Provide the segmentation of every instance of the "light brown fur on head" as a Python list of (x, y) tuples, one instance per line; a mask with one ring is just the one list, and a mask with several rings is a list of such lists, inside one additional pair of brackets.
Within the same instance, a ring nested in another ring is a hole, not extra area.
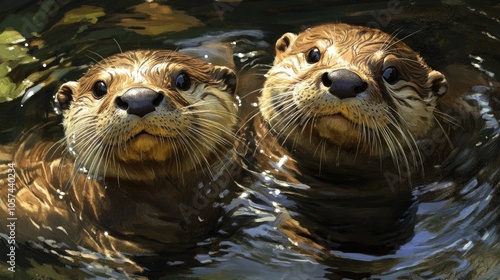
[[(300, 153), (311, 155), (319, 165), (339, 161), (336, 157), (340, 150), (354, 154), (363, 154), (379, 156), (390, 154), (395, 161), (406, 160), (406, 148), (411, 149), (413, 155), (416, 148), (415, 141), (424, 137), (436, 123), (435, 114), (437, 99), (447, 92), (447, 82), (442, 74), (429, 68), (418, 54), (401, 41), (379, 30), (343, 24), (327, 24), (308, 29), (300, 34), (286, 33), (276, 42), (276, 55), (273, 67), (269, 70), (267, 79), (260, 98), (260, 110), (264, 119), (284, 143)], [(339, 92), (338, 88), (343, 88), (343, 92)]]
[[(233, 130), (237, 121), (234, 91), (236, 84), (236, 77), (233, 71), (225, 67), (211, 65), (201, 60), (172, 51), (147, 50), (127, 52), (109, 57), (93, 66), (78, 82), (68, 82), (62, 85), (56, 96), (64, 113), (64, 124), (67, 148), (75, 157), (76, 166), (80, 168), (85, 167), (92, 176), (119, 177), (136, 180), (152, 180), (160, 174), (177, 177), (182, 176), (193, 170), (201, 171), (210, 169), (211, 165), (220, 161), (228, 147), (232, 146), (234, 137)], [(159, 93), (151, 113), (136, 115), (128, 112), (127, 105), (121, 100), (127, 91), (140, 88)], [(103, 83), (106, 90), (104, 94), (95, 91), (97, 87)], [(178, 88), (175, 83), (187, 81), (186, 88)]]

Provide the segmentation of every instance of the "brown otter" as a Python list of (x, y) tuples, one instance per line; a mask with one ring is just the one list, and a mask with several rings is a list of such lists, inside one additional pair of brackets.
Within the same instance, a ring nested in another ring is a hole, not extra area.
[(326, 24), (309, 29), (297, 35), (287, 32), (276, 42), (276, 55), (273, 67), (269, 70), (259, 103), (263, 122), (270, 128), (271, 132), (293, 157), (300, 158), (301, 164), (320, 173), (327, 173), (345, 166), (368, 170), (379, 164), (381, 159), (390, 158), (397, 167), (408, 169), (412, 166), (418, 166), (421, 159), (418, 150), (417, 141), (426, 137), (433, 127), (438, 126), (437, 100), (447, 92), (448, 84), (443, 74), (428, 67), (420, 56), (403, 42), (379, 30), (342, 24)]
[(43, 135), (45, 128), (28, 132), (12, 157), (18, 177), (17, 191), (18, 239), (24, 233), (65, 242), (74, 241), (78, 245), (102, 252), (139, 253), (161, 251), (173, 244), (191, 244), (213, 231), (220, 217), (220, 203), (226, 198), (236, 167), (234, 153), (235, 138), (234, 131), (238, 120), (235, 100), (236, 76), (232, 69), (221, 66), (215, 66), (193, 57), (167, 50), (139, 50), (113, 55), (92, 66), (79, 80), (64, 83), (55, 96), (63, 112), (64, 139), (47, 140)]
[[(396, 248), (412, 236), (416, 212), (416, 201), (412, 191), (412, 175), (427, 165), (432, 169), (437, 164), (443, 164), (451, 151), (449, 132), (459, 121), (452, 119), (453, 112), (442, 107), (455, 101), (447, 100), (448, 83), (444, 75), (430, 68), (418, 54), (402, 41), (379, 30), (344, 24), (327, 24), (308, 29), (299, 34), (287, 33), (277, 40), (275, 60), (267, 75), (259, 100), (259, 112), (254, 119), (254, 125), (247, 132), (255, 140), (247, 156), (250, 168), (265, 176), (265, 185), (280, 191), (276, 201), (289, 211), (291, 218), (284, 219), (279, 226), (288, 237), (299, 244), (305, 244), (306, 251), (315, 248), (330, 258), (329, 250), (335, 249), (373, 254), (384, 254)], [(423, 149), (429, 144), (434, 145), (432, 151)]]

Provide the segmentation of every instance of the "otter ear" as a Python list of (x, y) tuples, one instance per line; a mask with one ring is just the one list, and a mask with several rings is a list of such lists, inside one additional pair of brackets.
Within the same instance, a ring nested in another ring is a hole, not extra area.
[(276, 54), (274, 64), (278, 63), (278, 62), (282, 61), (283, 58), (285, 53), (289, 50), (290, 46), (292, 46), (295, 41), (297, 37), (297, 35), (293, 33), (285, 33), (282, 37), (278, 39), (275, 46), (275, 50)]
[(227, 67), (221, 66), (214, 66), (213, 76), (216, 80), (220, 80), (224, 82), (231, 94), (234, 94), (236, 90), (237, 82), (237, 77), (234, 71), (231, 69)]
[(70, 82), (64, 83), (59, 89), (55, 96), (55, 98), (57, 102), (62, 110), (66, 110), (69, 109), (70, 103), (71, 103), (73, 99), (73, 95), (77, 88), (79, 82), (71, 81)]
[(448, 90), (448, 83), (445, 77), (442, 73), (433, 70), (429, 73), (428, 78), (428, 84), (432, 91), (432, 93), (438, 97), (445, 95)]

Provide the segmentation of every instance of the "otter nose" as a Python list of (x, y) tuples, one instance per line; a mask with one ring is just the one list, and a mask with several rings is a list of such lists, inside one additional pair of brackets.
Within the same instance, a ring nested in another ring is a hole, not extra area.
[(341, 69), (329, 72), (323, 74), (322, 79), (323, 85), (329, 88), (329, 92), (334, 95), (341, 99), (354, 97), (358, 94), (365, 91), (368, 86), (366, 82), (362, 80), (360, 76), (353, 72), (345, 69)]
[(135, 87), (127, 90), (121, 97), (117, 97), (115, 101), (118, 107), (123, 110), (126, 110), (128, 114), (138, 115), (136, 116), (142, 117), (151, 112), (155, 111), (155, 107), (159, 105), (164, 98), (162, 92), (157, 92), (149, 88), (143, 87)]

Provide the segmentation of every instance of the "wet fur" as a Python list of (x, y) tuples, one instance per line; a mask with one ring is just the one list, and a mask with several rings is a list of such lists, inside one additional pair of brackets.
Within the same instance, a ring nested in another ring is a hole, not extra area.
[[(258, 173), (274, 179), (269, 186), (279, 189), (280, 194), (276, 199), (277, 205), (286, 205), (286, 217), (280, 220), (278, 228), (297, 245), (297, 249), (322, 261), (336, 259), (330, 250), (384, 254), (394, 249), (411, 237), (415, 220), (415, 199), (412, 195), (413, 178), (423, 174), (417, 171), (442, 161), (450, 150), (449, 131), (454, 125), (453, 118), (440, 110), (440, 100), (446, 97), (448, 84), (444, 75), (430, 68), (419, 55), (399, 39), (375, 29), (344, 24), (327, 24), (308, 29), (299, 34), (287, 33), (276, 41), (274, 65), (268, 70), (259, 100), (259, 112), (253, 117), (253, 126), (246, 133), (254, 139), (246, 155), (250, 167)], [(365, 90), (353, 97), (340, 99), (321, 84), (323, 73), (344, 68), (357, 74), (367, 85)], [(390, 84), (383, 79), (382, 74), (387, 67), (396, 67), (401, 75), (396, 83)], [(421, 148), (428, 140), (432, 140), (439, 138), (436, 148), (440, 152), (429, 155)], [(321, 57), (317, 63), (308, 63), (307, 53), (314, 47), (319, 49)]]
[[(389, 158), (400, 173), (406, 173), (423, 165), (417, 141), (425, 138), (434, 126), (441, 126), (440, 122), (450, 120), (436, 109), (438, 99), (446, 93), (448, 86), (444, 75), (429, 68), (420, 56), (400, 40), (378, 30), (342, 24), (328, 24), (309, 29), (299, 34), (287, 33), (276, 42), (276, 55), (273, 67), (268, 71), (267, 78), (259, 102), (261, 114), (265, 124), (269, 126), (271, 132), (291, 154), (297, 157), (306, 158), (306, 164), (317, 173), (329, 172), (340, 166), (348, 166), (364, 171), (367, 159), (382, 162)], [(339, 100), (321, 86), (321, 75), (326, 71), (331, 71), (336, 69), (346, 69), (356, 73), (368, 84), (368, 88), (361, 94), (353, 98)], [(400, 74), (400, 80), (392, 86), (382, 79), (382, 70), (390, 66), (396, 67)], [(322, 53), (321, 60), (313, 64), (306, 62), (307, 53), (315, 46)], [(373, 169), (373, 165), (368, 164), (368, 169)]]
[[(33, 129), (25, 134), (13, 157), (20, 180), (17, 193), (20, 233), (36, 233), (30, 240), (40, 236), (89, 248), (108, 255), (151, 253), (194, 242), (204, 238), (215, 229), (222, 210), (216, 205), (229, 197), (228, 191), (238, 170), (233, 149), (237, 141), (234, 132), (238, 121), (235, 97), (236, 76), (231, 69), (206, 63), (198, 59), (170, 51), (146, 50), (122, 53), (105, 59), (93, 66), (76, 82), (64, 83), (55, 96), (63, 112), (64, 137), (60, 139), (42, 137), (47, 127), (57, 127), (53, 123)], [(164, 99), (155, 111), (141, 117), (129, 115), (115, 105), (114, 99), (130, 87), (147, 87), (164, 93)], [(190, 75), (192, 84), (188, 90), (182, 91), (175, 88), (174, 79), (180, 71)], [(108, 85), (108, 93), (98, 100), (92, 93), (92, 87), (99, 79)]]

